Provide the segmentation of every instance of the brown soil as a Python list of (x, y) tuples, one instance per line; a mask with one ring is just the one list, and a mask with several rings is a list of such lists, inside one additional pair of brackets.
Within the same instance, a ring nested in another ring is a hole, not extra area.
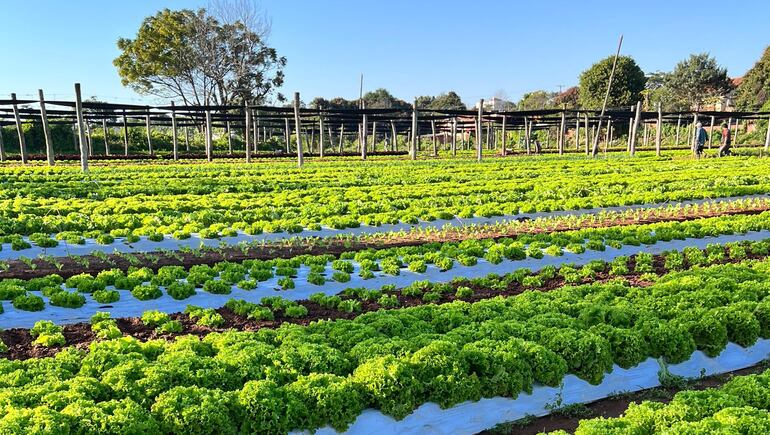
[(528, 420), (522, 420), (500, 425), (493, 429), (481, 432), (482, 435), (500, 435), (504, 434), (533, 435), (543, 432), (562, 430), (572, 433), (578, 426), (581, 419), (588, 419), (601, 417), (610, 418), (621, 416), (632, 402), (651, 401), (668, 403), (678, 391), (687, 390), (700, 390), (720, 387), (736, 376), (742, 376), (761, 373), (768, 369), (768, 363), (764, 362), (754, 366), (723, 374), (702, 378), (688, 382), (682, 388), (668, 387), (659, 387), (610, 397), (575, 408), (573, 413), (568, 409), (557, 411), (549, 415)]
[(330, 254), (336, 257), (345, 252), (408, 246), (416, 246), (433, 242), (456, 242), (472, 239), (497, 239), (529, 234), (560, 232), (586, 228), (602, 228), (615, 226), (636, 225), (663, 222), (681, 222), (706, 218), (736, 215), (753, 215), (768, 211), (770, 207), (734, 208), (723, 211), (706, 212), (679, 210), (674, 215), (661, 210), (653, 211), (652, 216), (645, 218), (622, 217), (598, 221), (588, 221), (571, 224), (559, 222), (550, 226), (538, 227), (527, 226), (526, 219), (519, 220), (524, 224), (513, 227), (501, 225), (478, 226), (470, 230), (466, 228), (453, 228), (432, 232), (415, 231), (407, 233), (370, 235), (352, 238), (309, 238), (294, 240), (287, 240), (256, 246), (241, 247), (203, 248), (191, 251), (161, 251), (149, 253), (92, 255), (7, 261), (7, 268), (0, 271), (0, 279), (9, 278), (29, 279), (57, 273), (65, 278), (82, 273), (95, 275), (101, 271), (114, 268), (124, 270), (133, 265), (145, 266), (155, 270), (163, 266), (180, 265), (186, 268), (200, 264), (212, 264), (223, 261), (239, 262), (248, 259), (268, 260), (278, 258), (289, 258), (305, 254), (315, 255)]
[[(116, 318), (117, 325), (124, 335), (143, 340), (162, 338), (171, 339), (179, 335), (190, 335), (203, 336), (212, 332), (232, 329), (244, 331), (253, 331), (263, 328), (276, 328), (283, 323), (292, 323), (304, 325), (320, 320), (351, 319), (363, 313), (379, 310), (383, 308), (376, 301), (361, 301), (361, 312), (349, 313), (324, 307), (310, 300), (298, 300), (297, 303), (306, 307), (309, 315), (298, 319), (285, 316), (282, 311), (274, 312), (274, 320), (267, 321), (250, 319), (236, 314), (225, 306), (216, 310), (226, 321), (220, 328), (211, 328), (198, 325), (184, 313), (175, 313), (170, 315), (172, 319), (181, 321), (183, 328), (182, 333), (173, 334), (161, 334), (143, 324), (139, 318)], [(477, 285), (468, 280), (458, 280), (451, 283), (453, 291), (442, 294), (440, 299), (434, 303), (441, 304), (457, 300), (454, 290), (461, 285), (473, 288), (473, 295), (462, 300), (473, 302), (501, 296), (505, 297), (520, 294), (528, 290), (549, 291), (569, 284), (558, 274), (553, 278), (546, 281), (542, 287), (533, 289), (512, 281), (505, 290), (497, 290)], [(62, 347), (47, 348), (35, 345), (28, 328), (12, 328), (0, 331), (0, 338), (9, 348), (6, 358), (11, 359), (24, 359), (55, 355)], [(92, 333), (90, 323), (83, 323), (63, 325), (63, 332), (68, 346), (86, 348), (97, 337)], [(640, 273), (633, 272), (636, 259), (632, 255), (628, 261), (630, 274), (622, 276), (633, 286), (644, 287), (653, 284), (642, 279)], [(395, 295), (399, 301), (399, 308), (416, 306), (425, 304), (421, 297), (405, 295), (398, 290), (385, 293)], [(601, 283), (616, 278), (609, 273), (609, 264), (604, 271), (597, 272), (593, 279), (585, 278), (578, 284)], [(664, 257), (656, 254), (653, 258), (653, 268), (656, 275), (661, 276), (669, 272), (664, 267)], [(721, 263), (734, 263), (742, 260), (726, 260)], [(340, 295), (342, 299), (354, 298)], [(765, 258), (749, 255), (749, 258)], [(691, 267), (685, 260), (685, 268)]]

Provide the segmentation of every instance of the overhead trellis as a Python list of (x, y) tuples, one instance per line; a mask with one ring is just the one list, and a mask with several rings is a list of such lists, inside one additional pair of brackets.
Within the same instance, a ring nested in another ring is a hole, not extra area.
[[(297, 93), (293, 107), (255, 106), (250, 105), (234, 106), (144, 105), (81, 101), (77, 84), (75, 101), (45, 100), (41, 90), (39, 100), (17, 99), (13, 93), (10, 99), (0, 99), (0, 126), (16, 126), (19, 139), (21, 160), (26, 164), (27, 156), (22, 125), (26, 123), (43, 123), (48, 161), (53, 164), (53, 147), (48, 130), (48, 124), (72, 124), (80, 142), (81, 162), (85, 171), (90, 151), (83, 142), (92, 125), (123, 130), (124, 155), (128, 156), (128, 127), (143, 127), (147, 129), (148, 154), (154, 155), (150, 130), (154, 127), (171, 128), (173, 135), (173, 159), (179, 158), (177, 131), (192, 127), (203, 132), (206, 139), (206, 159), (213, 158), (212, 129), (225, 129), (229, 139), (232, 131), (238, 132), (243, 139), (246, 160), (250, 161), (259, 141), (271, 137), (283, 137), (286, 152), (296, 152), (300, 166), (307, 136), (318, 137), (318, 156), (336, 150), (342, 155), (342, 138), (346, 135), (357, 135), (362, 159), (367, 157), (367, 137), (378, 133), (388, 139), (391, 153), (396, 152), (397, 136), (405, 135), (410, 157), (416, 158), (421, 138), (430, 137), (436, 153), (437, 137), (441, 137), (444, 144), (451, 140), (451, 152), (456, 153), (458, 135), (463, 144), (474, 139), (477, 153), (477, 159), (481, 160), (484, 140), (489, 144), (490, 136), (501, 137), (505, 143), (506, 134), (513, 131), (523, 133), (526, 153), (540, 152), (540, 144), (533, 140), (533, 131), (556, 128), (557, 153), (564, 153), (566, 132), (572, 131), (576, 147), (581, 136), (588, 153), (590, 136), (603, 131), (610, 142), (614, 126), (628, 124), (629, 153), (634, 154), (639, 126), (644, 129), (644, 144), (648, 141), (648, 125), (657, 129), (656, 148), (660, 153), (660, 130), (663, 124), (677, 125), (677, 137), (680, 126), (693, 124), (698, 121), (712, 128), (725, 121), (736, 122), (768, 119), (770, 112), (730, 112), (720, 111), (676, 112), (642, 111), (639, 106), (606, 110), (602, 117), (599, 110), (549, 109), (521, 111), (484, 110), (483, 99), (475, 110), (442, 110), (417, 108), (414, 103), (411, 108), (368, 108), (340, 109), (299, 107)], [(0, 159), (5, 159), (5, 153), (0, 135)], [(770, 147), (770, 128), (765, 143), (765, 148)], [(292, 134), (297, 141), (292, 148)], [(109, 147), (105, 138), (106, 151), (109, 156)], [(507, 153), (504, 145), (500, 154)]]

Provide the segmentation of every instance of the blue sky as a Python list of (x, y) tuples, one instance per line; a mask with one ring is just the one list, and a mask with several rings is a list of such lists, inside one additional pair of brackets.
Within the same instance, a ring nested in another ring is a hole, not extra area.
[[(620, 33), (624, 34), (623, 54), (632, 55), (644, 71), (671, 70), (678, 61), (695, 52), (710, 52), (731, 76), (740, 76), (753, 65), (770, 41), (767, 19), (770, 15), (770, 1), (704, 1), (650, 0), (642, 2), (578, 1), (402, 0), (374, 1), (334, 0), (266, 0), (262, 3), (274, 22), (270, 42), (288, 61), (284, 94), (300, 91), (305, 102), (316, 96), (357, 98), (359, 74), (363, 73), (365, 90), (384, 87), (403, 99), (455, 90), (468, 104), (499, 92), (516, 101), (527, 91), (539, 89), (554, 90), (576, 84), (578, 75), (594, 62), (613, 53)], [(133, 37), (143, 18), (163, 8), (192, 8), (206, 5), (206, 0), (151, 1), (147, 0), (0, 0), (0, 60), (0, 96), (16, 91), (22, 99), (44, 88), (48, 98), (72, 98), (73, 82), (82, 82), (84, 95), (120, 102), (151, 101), (122, 86), (112, 61), (119, 53), (114, 42), (120, 37)]]

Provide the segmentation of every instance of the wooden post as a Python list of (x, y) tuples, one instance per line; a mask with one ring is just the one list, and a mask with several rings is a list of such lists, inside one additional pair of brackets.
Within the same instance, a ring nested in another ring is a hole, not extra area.
[(635, 115), (631, 134), (630, 139), (629, 156), (635, 156), (636, 146), (636, 142), (639, 124), (641, 120), (641, 100), (637, 102), (635, 110)]
[(122, 112), (123, 129), (124, 151), (124, 155), (127, 156), (129, 152), (128, 130), (126, 113), (125, 108)]
[(617, 63), (623, 40), (622, 34), (619, 39), (619, 43), (617, 49), (614, 59), (608, 82), (608, 84), (599, 118), (599, 127), (594, 138), (592, 153), (592, 157), (598, 155), (599, 145), (599, 136), (601, 128), (601, 121), (604, 117), (612, 84)]
[(479, 103), (476, 127), (476, 158), (479, 163), (482, 159), (482, 127), (483, 107), (484, 101), (482, 98)]
[(376, 152), (377, 137), (377, 123), (375, 120), (372, 124), (372, 131), (371, 146), (371, 150), (372, 152)]
[(412, 114), (411, 141), (410, 152), (410, 158), (415, 161), (417, 156), (418, 128), (417, 100), (417, 99), (415, 99), (413, 103)]
[(558, 149), (558, 154), (563, 156), (564, 152), (564, 141), (565, 137), (566, 119), (566, 113), (562, 110), (561, 116), (559, 132)]
[(530, 134), (528, 118), (525, 115), (524, 120), (525, 145), (526, 153), (529, 156), (531, 152), (530, 143)]
[(27, 153), (26, 146), (25, 137), (21, 120), (16, 101), (17, 100), (15, 92), (11, 94), (12, 105), (18, 137), (21, 157), (22, 164), (27, 164)]
[(339, 146), (338, 144), (339, 149), (339, 153), (341, 157), (343, 150), (344, 128), (344, 123), (341, 123), (340, 125)]
[[(359, 127), (360, 129), (360, 140), (361, 138), (360, 147), (361, 159), (366, 161), (367, 153), (367, 143), (368, 139), (367, 126), (368, 122), (367, 120), (367, 116), (365, 112), (363, 112), (362, 119), (363, 124)], [(361, 109), (365, 111), (366, 107), (365, 101), (361, 100)]]
[(710, 128), (708, 145), (708, 149), (711, 149), (714, 132), (715, 117), (711, 115), (710, 120)]
[[(324, 157), (324, 119), (319, 110), (319, 157), (322, 158)], [(331, 141), (331, 133), (329, 137)]]
[(507, 116), (503, 115), (502, 120), (502, 127), (501, 150), (501, 154), (502, 156), (506, 156), (507, 152), (506, 145), (507, 147)]
[(590, 154), (590, 139), (591, 135), (589, 130), (590, 126), (589, 121), (589, 116), (586, 112), (584, 115), (585, 141), (585, 152), (588, 157)]
[(284, 135), (286, 150), (286, 154), (290, 153), (290, 133), (289, 118), (287, 117), (285, 119), (284, 117), (285, 124), (284, 131)]
[(5, 157), (4, 142), (2, 131), (2, 125), (0, 125), (0, 162), (4, 162), (5, 161)]
[(693, 155), (697, 155), (697, 135), (698, 131), (697, 127), (698, 119), (698, 114), (696, 111), (693, 116), (692, 131), (691, 142), (690, 142)]
[(228, 154), (232, 156), (233, 151), (232, 138), (231, 130), (229, 121), (226, 121), (226, 131), (228, 138)]
[(171, 101), (171, 110), (172, 132), (172, 150), (173, 160), (178, 160), (178, 148), (177, 121), (174, 101)]
[(770, 117), (768, 117), (768, 124), (766, 133), (766, 137), (764, 147), (765, 152), (766, 152), (770, 151)]
[(294, 92), (294, 108), (295, 126), (297, 137), (297, 155), (298, 167), (302, 167), (304, 163), (303, 149), (302, 144), (301, 121), (299, 109), (300, 101), (300, 96), (299, 92)]
[(740, 118), (736, 118), (735, 132), (733, 140), (733, 144), (737, 147), (738, 143), (738, 138)]
[(84, 118), (86, 136), (87, 142), (88, 152), (89, 156), (93, 156), (92, 139), (92, 135), (89, 120), (86, 118)]
[(150, 120), (149, 107), (147, 108), (148, 112), (146, 115), (146, 123), (147, 139), (148, 149), (150, 156), (154, 156), (154, 152), (152, 144), (151, 131), (151, 125)]
[(84, 172), (88, 172), (88, 159), (87, 148), (84, 125), (83, 124), (83, 116), (80, 83), (75, 83), (76, 105), (76, 111), (78, 130), (78, 136), (80, 148), (81, 164), (81, 170)]
[(453, 157), (456, 156), (457, 142), (456, 144), (457, 126), (457, 118), (453, 116), (452, 120), (451, 131), (451, 152)]
[(431, 127), (432, 139), (433, 157), (437, 156), (438, 152), (437, 147), (437, 142), (435, 124), (435, 120), (431, 120)]
[(252, 134), (251, 136), (252, 122), (252, 112), (247, 103), (245, 103), (244, 111), (245, 119), (245, 127), (244, 142), (246, 158), (246, 162), (250, 163), (252, 159), (252, 146), (251, 142)]
[[(258, 145), (260, 141), (260, 122), (259, 111), (255, 109), (254, 113), (250, 111), (250, 115), (252, 122), (252, 127), (253, 131), (252, 138), (253, 136), (252, 145), (252, 149), (253, 153), (257, 152)], [(266, 126), (262, 132), (261, 141), (267, 141), (267, 131)]]
[[(627, 137), (627, 150), (630, 154), (631, 149), (632, 135), (632, 131), (634, 127), (634, 122), (635, 118), (636, 117), (632, 116), (629, 119), (629, 125)], [(633, 107), (632, 105), (630, 110), (633, 115), (634, 112), (634, 105)]]
[(106, 120), (106, 114), (103, 114), (102, 123), (104, 137), (105, 155), (110, 156), (109, 137), (109, 132)]
[(41, 118), (46, 148), (47, 163), (50, 166), (54, 165), (54, 152), (53, 148), (52, 137), (49, 124), (48, 122), (46, 108), (43, 90), (39, 88), (39, 97), (41, 114)]
[(190, 148), (190, 138), (189, 129), (186, 125), (184, 128), (185, 136), (185, 146), (186, 152), (188, 152), (189, 154)]
[(662, 122), (662, 111), (660, 101), (657, 106), (658, 116), (656, 126), (656, 135), (655, 142), (656, 152), (656, 156), (661, 157), (661, 144)]
[(681, 116), (679, 113), (677, 121), (676, 133), (675, 144), (674, 146), (677, 148), (680, 142), (679, 140), (680, 136)]
[(391, 120), (390, 122), (391, 128), (391, 134), (392, 138), (391, 142), (391, 151), (397, 151), (397, 141), (398, 137), (397, 136), (397, 132), (395, 124), (395, 122)]
[(207, 161), (211, 162), (213, 158), (213, 142), (212, 121), (211, 114), (210, 110), (206, 110), (205, 113), (205, 134), (206, 132), (205, 142)]
[[(491, 150), (491, 128), (490, 123), (491, 122), (487, 121), (486, 126), (486, 136), (485, 134), (486, 142), (486, 146), (487, 150)], [(483, 134), (483, 128), (482, 130), (482, 136)]]
[(580, 117), (579, 113), (580, 112), (576, 113), (575, 132), (575, 152), (579, 151), (580, 133)]

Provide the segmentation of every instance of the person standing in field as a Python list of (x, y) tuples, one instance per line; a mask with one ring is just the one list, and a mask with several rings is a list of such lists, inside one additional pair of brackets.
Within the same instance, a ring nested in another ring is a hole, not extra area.
[(721, 126), (721, 137), (722, 135), (721, 144), (718, 154), (720, 157), (724, 156), (731, 155), (731, 132), (729, 126), (724, 121)]
[(700, 158), (702, 155), (705, 143), (708, 139), (708, 135), (702, 125), (699, 121), (696, 125), (695, 142), (695, 152), (697, 157)]

